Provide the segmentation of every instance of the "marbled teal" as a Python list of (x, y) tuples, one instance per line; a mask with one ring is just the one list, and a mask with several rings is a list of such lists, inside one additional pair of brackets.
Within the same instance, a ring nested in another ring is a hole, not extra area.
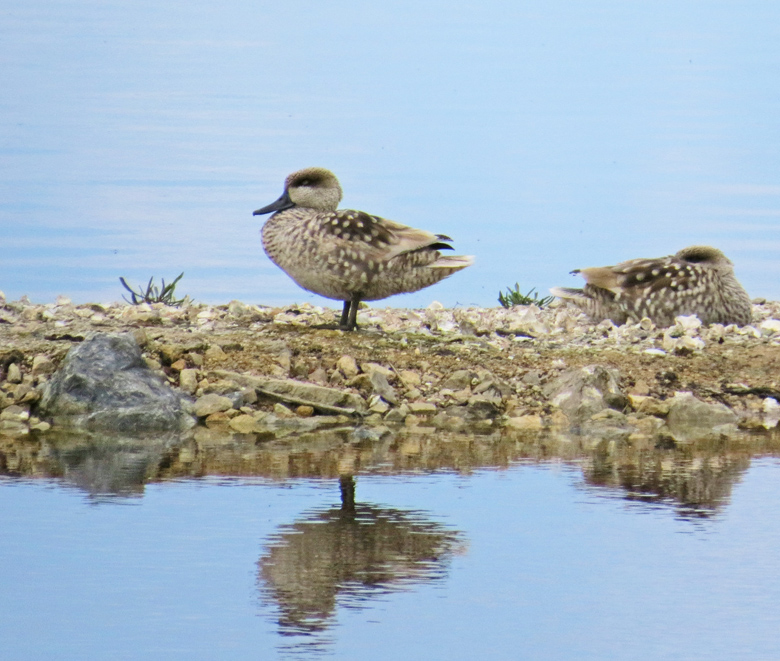
[(395, 294), (413, 292), (436, 283), (473, 263), (472, 256), (445, 256), (439, 251), (452, 249), (449, 236), (412, 228), (362, 211), (337, 209), (342, 197), (342, 189), (335, 175), (326, 168), (311, 167), (292, 173), (286, 179), (283, 194), (273, 203), (255, 211), (253, 215), (273, 214), (265, 223), (262, 230), (263, 247), (269, 258), (303, 288), (322, 296), (344, 302), (340, 327), (348, 331), (357, 327), (356, 316), (360, 302), (382, 299)]
[(747, 293), (735, 277), (732, 262), (718, 249), (708, 246), (691, 246), (681, 250), (674, 255), (652, 259), (633, 259), (613, 266), (589, 268), (575, 271), (586, 279), (584, 289), (552, 288), (551, 293), (578, 306), (594, 321), (610, 319), (617, 324), (649, 318), (659, 327), (671, 326), (678, 315), (695, 315), (705, 324), (715, 323), (745, 325), (751, 323), (752, 307)]

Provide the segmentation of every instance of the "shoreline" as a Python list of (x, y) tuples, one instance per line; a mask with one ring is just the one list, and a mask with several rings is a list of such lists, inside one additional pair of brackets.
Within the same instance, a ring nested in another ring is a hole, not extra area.
[[(47, 431), (50, 423), (36, 416), (40, 394), (70, 348), (94, 333), (132, 332), (149, 367), (174, 388), (193, 399), (198, 426), (231, 434), (255, 434), (260, 442), (340, 425), (378, 428), (399, 426), (445, 432), (488, 433), (498, 429), (531, 434), (563, 431), (622, 444), (670, 442), (680, 444), (705, 437), (771, 429), (777, 426), (780, 371), (780, 302), (753, 304), (754, 323), (746, 327), (701, 326), (695, 317), (681, 317), (673, 328), (658, 329), (646, 321), (617, 327), (610, 322), (590, 323), (581, 313), (559, 302), (543, 309), (528, 305), (511, 308), (445, 308), (436, 302), (423, 309), (365, 307), (358, 314), (359, 330), (350, 334), (330, 328), (341, 311), (308, 304), (266, 308), (234, 301), (224, 305), (191, 304), (178, 308), (161, 305), (94, 304), (74, 305), (61, 296), (55, 304), (32, 304), (25, 301), (0, 301), (0, 434), (14, 436)], [(309, 406), (305, 397), (294, 393), (284, 398), (246, 380), (250, 376), (353, 395), (364, 403), (356, 417)], [(197, 408), (207, 394), (219, 404)]]

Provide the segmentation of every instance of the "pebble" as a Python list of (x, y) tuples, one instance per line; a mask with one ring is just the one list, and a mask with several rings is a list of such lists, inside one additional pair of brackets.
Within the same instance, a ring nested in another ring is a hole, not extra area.
[(511, 417), (506, 420), (505, 425), (508, 429), (523, 431), (538, 431), (542, 429), (543, 423), (541, 416), (530, 414), (516, 417)]
[(219, 363), (224, 361), (227, 357), (227, 355), (224, 351), (221, 346), (214, 344), (207, 349), (205, 353), (205, 358), (210, 361), (215, 363)]
[(232, 401), (228, 398), (214, 393), (210, 393), (202, 396), (196, 400), (193, 409), (193, 413), (199, 418), (208, 416), (218, 412), (222, 412), (226, 411), (232, 407)]
[(7, 376), (7, 381), (10, 383), (14, 383), (16, 384), (21, 383), (22, 378), (21, 373), (19, 366), (15, 363), (11, 363), (8, 367)]
[(353, 378), (359, 374), (359, 369), (354, 357), (347, 355), (343, 355), (337, 362), (336, 366), (347, 379)]
[(39, 354), (33, 358), (32, 369), (32, 375), (46, 374), (50, 374), (54, 372), (55, 366), (51, 359), (47, 355)]

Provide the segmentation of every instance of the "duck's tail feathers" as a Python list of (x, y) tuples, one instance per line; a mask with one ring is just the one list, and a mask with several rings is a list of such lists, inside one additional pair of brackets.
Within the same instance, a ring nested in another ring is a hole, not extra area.
[(463, 269), (473, 264), (474, 260), (474, 256), (441, 255), (435, 262), (429, 265), (429, 268)]
[(559, 287), (553, 287), (549, 290), (552, 295), (562, 299), (570, 300), (574, 301), (587, 299), (589, 298), (582, 289)]

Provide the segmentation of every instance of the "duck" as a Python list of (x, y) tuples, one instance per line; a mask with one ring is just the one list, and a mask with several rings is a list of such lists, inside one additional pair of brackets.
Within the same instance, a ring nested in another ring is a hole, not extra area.
[(473, 263), (473, 256), (442, 255), (442, 250), (452, 250), (451, 237), (410, 227), (366, 212), (348, 209), (337, 209), (343, 194), (338, 178), (329, 170), (319, 167), (308, 167), (286, 176), (283, 193), (275, 202), (254, 211), (253, 215), (273, 214), (265, 222), (261, 232), (264, 251), (272, 261), (303, 289), (330, 299), (344, 301), (339, 326), (342, 330), (355, 330), (357, 326), (357, 312), (361, 302), (379, 300), (397, 294), (414, 292), (434, 284)]
[(658, 327), (672, 326), (679, 315), (696, 315), (703, 324), (746, 325), (752, 321), (752, 306), (749, 296), (735, 276), (732, 262), (719, 249), (709, 246), (697, 245), (684, 248), (673, 255), (657, 258), (642, 258), (629, 260), (616, 265), (573, 270), (571, 274), (579, 274), (587, 281), (583, 289), (554, 287), (550, 290), (552, 294), (580, 308), (594, 321), (598, 322), (609, 319), (617, 325), (640, 321), (647, 316)]

